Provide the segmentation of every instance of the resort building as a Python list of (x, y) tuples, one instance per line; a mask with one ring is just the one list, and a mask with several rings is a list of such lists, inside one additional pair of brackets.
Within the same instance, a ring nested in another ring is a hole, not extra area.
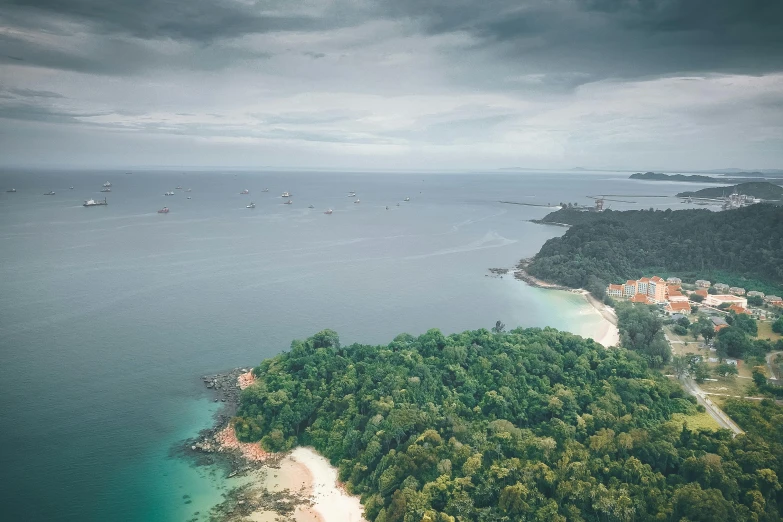
[(746, 309), (736, 304), (732, 304), (727, 310), (730, 312), (733, 312), (737, 314), (745, 314), (750, 315), (750, 312)]
[(729, 293), (736, 295), (744, 295), (746, 291), (745, 290), (744, 288), (738, 287), (732, 287), (730, 288), (729, 289)]
[(713, 287), (714, 289), (720, 293), (725, 293), (729, 292), (730, 286), (726, 284), (722, 283), (716, 283)]
[(691, 310), (690, 303), (686, 302), (670, 302), (666, 305), (665, 309), (668, 314), (674, 314), (691, 315)]
[(667, 287), (665, 282), (662, 278), (655, 276), (649, 280), (647, 288), (647, 295), (656, 303), (661, 303), (666, 302), (666, 293)]
[(622, 285), (610, 284), (606, 290), (607, 295), (614, 297), (624, 297), (634, 300), (638, 294), (648, 297), (647, 301), (654, 303), (665, 303), (669, 292), (669, 288), (664, 280), (657, 276), (650, 278), (644, 277), (636, 281), (632, 280), (628, 280)]
[(717, 332), (724, 328), (728, 327), (729, 326), (725, 319), (724, 319), (720, 317), (710, 317), (710, 319), (714, 326), (714, 330)]
[(631, 302), (636, 303), (652, 304), (649, 297), (644, 294), (638, 293), (631, 298)]
[(747, 298), (732, 295), (720, 294), (716, 295), (709, 295), (704, 299), (703, 303), (708, 306), (719, 307), (724, 304), (733, 305), (738, 305), (743, 308), (747, 307)]
[(669, 291), (668, 296), (668, 301), (671, 302), (687, 302), (689, 301), (688, 297), (684, 295), (680, 292), (679, 291), (673, 292), (674, 291)]
[(768, 296), (764, 297), (764, 301), (770, 304), (774, 304), (783, 302), (783, 298), (773, 295)]
[(682, 283), (681, 279), (676, 277), (668, 277), (666, 281), (667, 283), (674, 284), (678, 285)]
[(637, 293), (636, 288), (636, 281), (630, 280), (629, 280), (624, 284), (623, 295), (626, 297), (632, 297)]
[(623, 285), (617, 284), (610, 284), (608, 287), (606, 292), (608, 296), (613, 297), (623, 297), (624, 288)]
[(694, 292), (695, 295), (698, 295), (704, 298), (705, 298), (709, 295), (706, 289), (699, 289)]
[(748, 297), (759, 297), (764, 298), (765, 296), (764, 292), (756, 291), (748, 291), (747, 294)]
[(711, 282), (707, 280), (695, 280), (695, 285), (702, 288), (708, 288), (711, 286)]

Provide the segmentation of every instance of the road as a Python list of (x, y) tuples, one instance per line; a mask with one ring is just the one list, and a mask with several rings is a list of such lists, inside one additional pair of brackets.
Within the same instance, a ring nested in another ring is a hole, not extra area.
[[(701, 404), (714, 420), (718, 423), (721, 428), (728, 429), (732, 431), (736, 435), (744, 433), (738, 425), (716, 405), (707, 396), (694, 380), (688, 376), (684, 376), (679, 379), (686, 390), (697, 399), (698, 404)], [(672, 351), (672, 355), (674, 355), (673, 344), (683, 342), (679, 341), (672, 341), (667, 334), (664, 335)]]

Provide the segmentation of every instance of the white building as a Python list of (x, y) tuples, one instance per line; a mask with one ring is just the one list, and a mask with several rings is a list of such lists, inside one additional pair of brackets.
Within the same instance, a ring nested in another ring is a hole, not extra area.
[(695, 285), (702, 288), (708, 288), (711, 286), (711, 282), (707, 280), (695, 280)]
[(716, 307), (716, 308), (723, 304), (733, 305), (735, 304), (740, 306), (743, 308), (747, 308), (747, 299), (739, 296), (722, 294), (715, 295), (709, 295), (704, 299), (703, 303), (708, 306)]

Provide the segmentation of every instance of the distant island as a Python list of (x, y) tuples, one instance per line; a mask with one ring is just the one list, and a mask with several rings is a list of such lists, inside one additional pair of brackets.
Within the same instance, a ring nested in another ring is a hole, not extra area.
[(769, 182), (748, 182), (731, 186), (715, 187), (707, 188), (696, 191), (689, 191), (678, 193), (676, 197), (713, 198), (719, 198), (732, 193), (735, 191), (740, 194), (748, 195), (765, 200), (783, 200), (783, 187)]
[[(732, 284), (777, 293), (783, 286), (783, 207), (762, 203), (734, 210), (714, 212), (705, 209), (656, 211), (648, 210), (589, 212), (565, 209), (550, 213), (538, 222), (572, 225), (563, 236), (548, 240), (527, 267), (527, 272), (538, 278), (574, 288), (585, 288), (597, 296), (603, 296), (606, 283), (640, 278), (646, 273), (677, 276), (687, 279), (693, 274), (706, 279), (712, 274), (721, 274), (716, 279)], [(716, 188), (722, 195), (724, 188)]]
[(339, 468), (339, 479), (350, 493), (361, 496), (365, 519), (374, 522), (433, 522), (527, 520), (779, 520), (777, 509), (783, 502), (776, 476), (783, 476), (781, 440), (770, 434), (756, 411), (763, 407), (775, 413), (774, 404), (741, 404), (746, 435), (732, 439), (730, 432), (695, 427), (701, 409), (678, 383), (652, 370), (637, 352), (621, 348), (607, 350), (593, 341), (549, 328), (516, 329), (508, 332), (498, 327), (445, 335), (435, 329), (417, 337), (402, 333), (387, 345), (341, 344), (336, 333), (327, 329), (306, 340), (292, 342), (290, 351), (266, 360), (253, 370), (255, 382), (243, 391), (234, 430), (241, 441), (259, 441), (267, 451), (285, 451), (297, 446), (312, 446)]
[(700, 175), (695, 175), (669, 174), (650, 172), (646, 172), (644, 173), (636, 173), (631, 175), (630, 179), (652, 180), (657, 181), (667, 181), (690, 182), (720, 182), (722, 181), (712, 177)]

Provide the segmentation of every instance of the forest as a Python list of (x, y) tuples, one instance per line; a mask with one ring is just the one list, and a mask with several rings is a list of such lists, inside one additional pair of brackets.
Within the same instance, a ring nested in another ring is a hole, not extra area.
[(712, 272), (731, 273), (736, 279), (760, 280), (767, 289), (775, 290), (783, 287), (783, 207), (766, 204), (757, 204), (740, 209), (717, 212), (702, 209), (667, 211), (646, 210), (590, 212), (562, 209), (547, 215), (539, 223), (563, 223), (572, 225), (563, 236), (548, 240), (527, 268), (528, 272), (539, 278), (572, 287), (600, 291), (610, 282), (618, 283), (656, 273), (674, 275), (700, 274), (702, 279)]
[(769, 182), (746, 182), (731, 186), (714, 187), (702, 189), (697, 191), (689, 191), (678, 193), (677, 197), (715, 198), (719, 198), (731, 194), (735, 191), (740, 194), (751, 195), (758, 198), (770, 200), (778, 200), (783, 199), (783, 187)]
[(643, 356), (622, 348), (607, 350), (591, 340), (549, 328), (502, 331), (498, 328), (448, 335), (433, 329), (420, 336), (398, 335), (389, 345), (341, 345), (336, 333), (327, 329), (308, 339), (293, 341), (289, 351), (262, 362), (254, 371), (256, 383), (243, 391), (234, 427), (240, 440), (260, 441), (267, 450), (282, 451), (298, 445), (310, 445), (331, 460), (349, 491), (360, 496), (370, 522), (567, 521), (779, 521), (783, 498), (778, 478), (783, 472), (783, 451), (755, 431), (733, 438), (729, 431), (699, 431), (688, 428), (687, 417), (699, 409), (679, 384), (649, 369)]

